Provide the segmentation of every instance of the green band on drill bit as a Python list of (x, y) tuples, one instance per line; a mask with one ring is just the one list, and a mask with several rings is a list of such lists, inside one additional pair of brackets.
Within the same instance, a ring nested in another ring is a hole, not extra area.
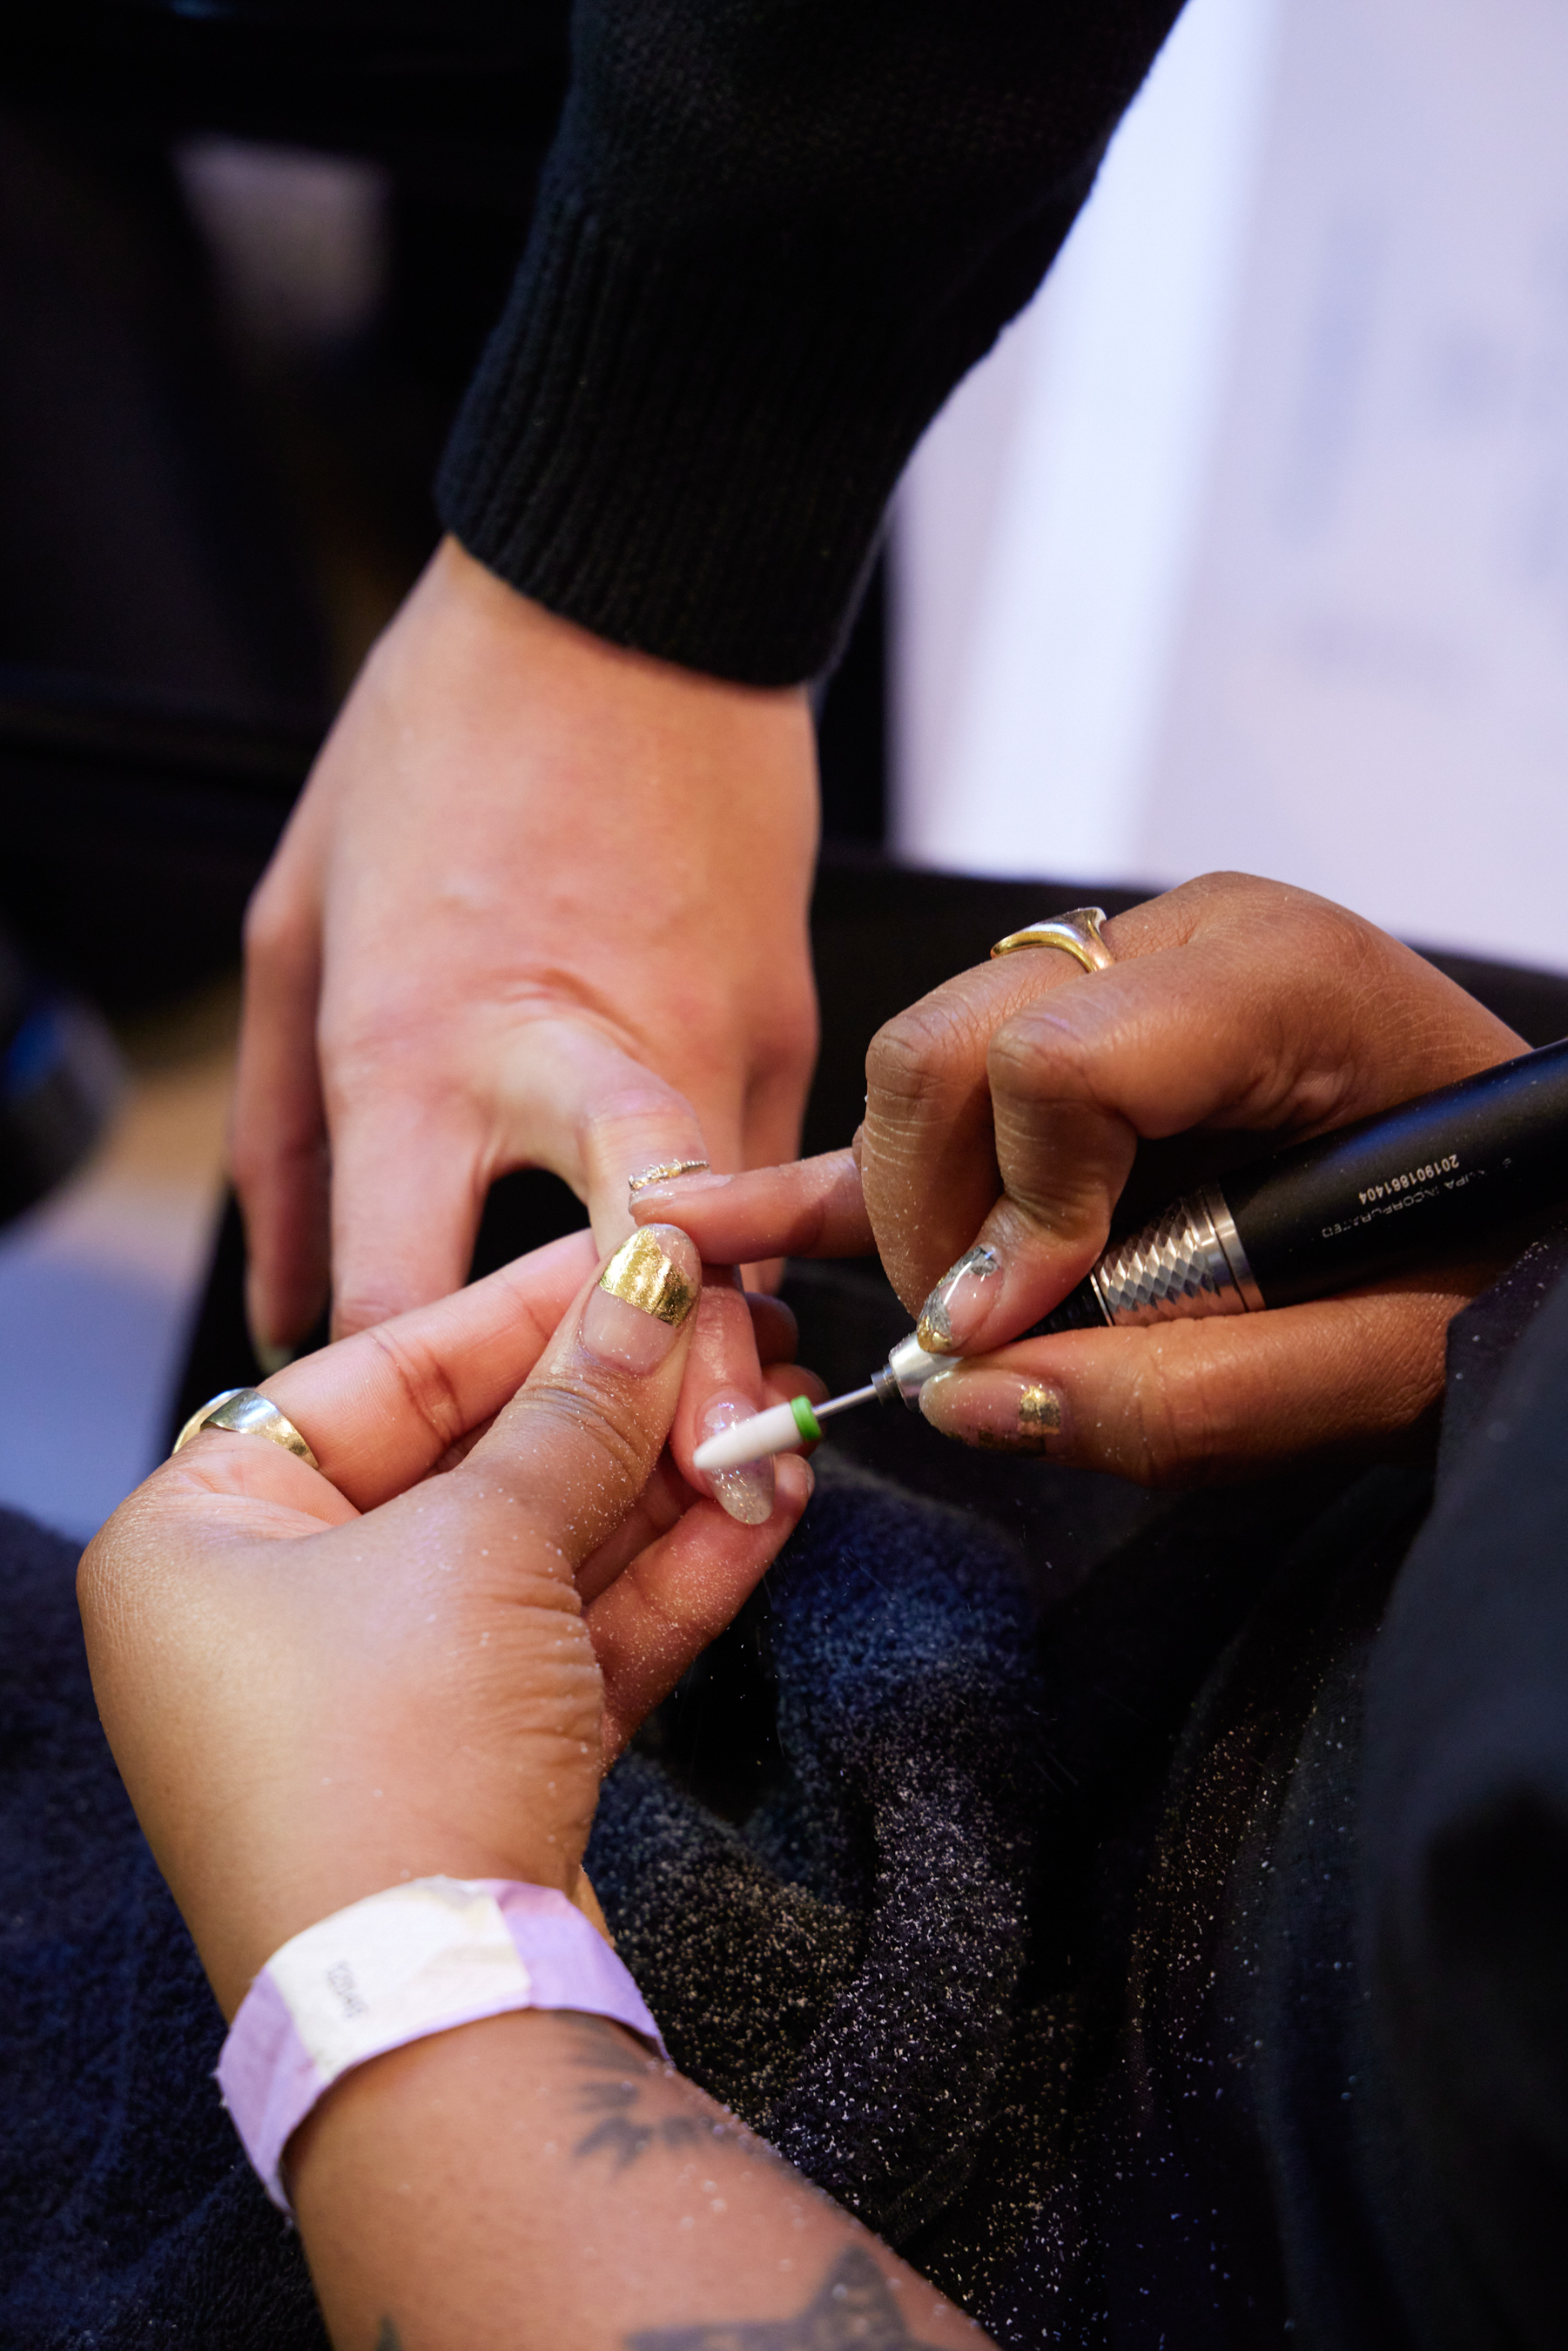
[(822, 1432), (809, 1400), (803, 1395), (791, 1400), (790, 1408), (802, 1441), (810, 1445), (821, 1441)]

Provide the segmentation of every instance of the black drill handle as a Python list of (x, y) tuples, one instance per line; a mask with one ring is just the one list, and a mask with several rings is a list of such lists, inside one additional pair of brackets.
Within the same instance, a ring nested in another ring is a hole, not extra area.
[[(1503, 1225), (1568, 1200), (1568, 1040), (1563, 1040), (1236, 1171), (1219, 1187), (1265, 1306), (1278, 1307), (1345, 1290), (1484, 1239)], [(1022, 1338), (1104, 1326), (1105, 1316), (1088, 1280)]]

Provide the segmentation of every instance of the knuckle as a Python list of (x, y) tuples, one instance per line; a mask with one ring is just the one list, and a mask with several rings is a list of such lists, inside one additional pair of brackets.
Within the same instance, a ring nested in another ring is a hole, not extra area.
[(968, 1059), (983, 1058), (984, 1043), (975, 1038), (973, 1020), (965, 1020), (950, 1002), (943, 1002), (940, 992), (910, 1007), (883, 1026), (873, 1039), (867, 1056), (867, 1078), (872, 1091), (898, 1102), (917, 1103), (953, 1081), (956, 1065)]
[(1042, 1005), (1025, 1008), (1002, 1024), (989, 1040), (987, 1056), (988, 1077), (994, 1094), (1030, 1097), (1040, 1095), (1048, 1085), (1052, 1094), (1078, 1097), (1090, 1092), (1090, 1071), (1083, 1040), (1065, 1023), (1060, 1012)]
[(266, 1186), (286, 1189), (294, 1184), (318, 1186), (327, 1171), (325, 1139), (318, 1123), (300, 1124), (298, 1133), (280, 1132), (263, 1121), (235, 1118), (227, 1152), (229, 1173), (240, 1195), (258, 1193)]
[(348, 996), (335, 990), (324, 999), (317, 1023), (317, 1042), (323, 1063), (350, 1070), (361, 1063), (368, 1069), (394, 1059), (423, 1064), (428, 1038), (440, 1034), (441, 1022), (418, 990), (389, 975), (382, 986)]
[(247, 902), (243, 922), (243, 940), (246, 957), (251, 965), (269, 968), (287, 967), (305, 960), (311, 951), (313, 932), (308, 908), (302, 900), (275, 871), (264, 877)]
[(1200, 1353), (1174, 1344), (1155, 1331), (1139, 1352), (1124, 1416), (1124, 1473), (1151, 1487), (1182, 1486), (1199, 1481), (1212, 1470), (1228, 1440), (1229, 1424)]
[(331, 1307), (334, 1337), (349, 1337), (363, 1332), (379, 1332), (381, 1327), (404, 1311), (409, 1301), (380, 1292), (372, 1283), (350, 1282), (335, 1289)]
[(642, 1133), (653, 1126), (689, 1131), (695, 1114), (688, 1099), (656, 1072), (632, 1065), (617, 1068), (610, 1088), (587, 1094), (580, 1105), (576, 1123), (577, 1136), (585, 1152), (614, 1149), (621, 1140), (622, 1129), (632, 1128)]
[[(404, 1333), (384, 1327), (394, 1310), (382, 1309), (369, 1314), (352, 1328), (363, 1331), (382, 1358), (412, 1413), (429, 1429), (439, 1458), (465, 1431), (465, 1417), (453, 1381), (438, 1352)], [(340, 1306), (340, 1318), (346, 1322), (351, 1309), (347, 1302)]]
[(156, 1578), (157, 1566), (167, 1555), (167, 1529), (162, 1517), (161, 1488), (168, 1487), (179, 1474), (179, 1463), (165, 1463), (124, 1501), (87, 1546), (77, 1570), (77, 1594), (79, 1610), (89, 1632), (105, 1633), (125, 1625), (140, 1608), (146, 1585)]
[(562, 1440), (575, 1447), (585, 1440), (606, 1463), (612, 1482), (634, 1492), (642, 1488), (646, 1471), (648, 1448), (639, 1427), (619, 1400), (598, 1390), (590, 1381), (548, 1373), (523, 1389), (518, 1399), (519, 1407), (544, 1424), (543, 1436), (547, 1448)]
[(1191, 891), (1218, 898), (1230, 904), (1277, 904), (1281, 898), (1304, 895), (1288, 885), (1237, 869), (1216, 869), (1207, 872), (1186, 886)]

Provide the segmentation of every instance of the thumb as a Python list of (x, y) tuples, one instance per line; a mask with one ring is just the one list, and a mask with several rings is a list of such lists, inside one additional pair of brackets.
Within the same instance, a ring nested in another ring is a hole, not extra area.
[(559, 1553), (570, 1574), (622, 1523), (653, 1473), (675, 1413), (695, 1307), (701, 1295), (701, 1266), (695, 1245), (675, 1227), (653, 1225), (633, 1234), (609, 1259), (561, 1320), (551, 1343), (521, 1390), (469, 1456), (465, 1469), (502, 1489)]

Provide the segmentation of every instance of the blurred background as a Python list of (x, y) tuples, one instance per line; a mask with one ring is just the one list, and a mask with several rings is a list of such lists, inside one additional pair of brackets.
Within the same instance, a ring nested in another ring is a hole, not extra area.
[[(836, 871), (886, 860), (975, 874), (1064, 873), (1135, 889), (1237, 865), (1322, 889), (1416, 941), (1568, 971), (1556, 881), (1568, 797), (1568, 18), (1540, 0), (1190, 0), (1046, 289), (948, 404), (913, 462), (847, 655), (820, 703), (827, 833)], [(339, 697), (434, 542), (428, 486), (451, 415), (513, 269), (566, 73), (563, 0), (284, 0), (254, 22), (246, 1), (76, 0), (9, 45), (0, 77), (0, 1499), (85, 1535), (161, 1452), (214, 1242), (242, 910)]]

